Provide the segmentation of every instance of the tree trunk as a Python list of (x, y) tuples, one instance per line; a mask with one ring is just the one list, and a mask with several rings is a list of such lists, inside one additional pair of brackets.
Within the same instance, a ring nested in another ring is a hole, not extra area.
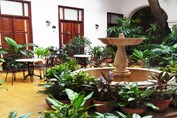
[(150, 7), (155, 19), (157, 24), (158, 24), (160, 35), (160, 39), (157, 40), (159, 40), (158, 43), (161, 43), (164, 37), (166, 37), (170, 32), (171, 34), (171, 31), (168, 25), (167, 18), (168, 20), (168, 17), (161, 7), (160, 6), (159, 1), (157, 0), (148, 0)]

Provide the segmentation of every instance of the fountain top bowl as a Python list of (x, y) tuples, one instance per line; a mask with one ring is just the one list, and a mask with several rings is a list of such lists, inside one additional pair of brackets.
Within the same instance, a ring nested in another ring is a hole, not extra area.
[(116, 38), (98, 38), (102, 43), (110, 45), (123, 46), (133, 45), (137, 45), (141, 43), (144, 39), (145, 38), (130, 38), (118, 37)]

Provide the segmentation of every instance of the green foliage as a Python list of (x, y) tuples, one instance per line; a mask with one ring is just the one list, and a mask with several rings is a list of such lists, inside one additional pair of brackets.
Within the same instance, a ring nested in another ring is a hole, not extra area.
[(161, 67), (160, 70), (163, 71), (164, 71), (177, 75), (177, 62), (176, 61), (172, 61), (171, 60), (170, 65), (168, 65), (165, 67)]
[(173, 33), (168, 34), (168, 36), (163, 40), (163, 44), (166, 45), (172, 46), (172, 45), (176, 44), (177, 40), (177, 29), (176, 29), (171, 32)]
[(138, 88), (138, 86), (136, 82), (132, 83), (134, 84), (127, 83), (129, 84), (125, 84), (125, 86), (119, 88), (118, 95), (120, 99), (118, 102), (118, 105), (121, 107), (127, 107), (134, 108), (139, 107), (143, 104), (147, 106), (152, 107), (154, 109), (158, 109), (157, 107), (152, 104), (149, 100), (149, 98), (154, 91), (152, 90), (145, 89), (144, 91), (142, 88), (142, 90)]
[(91, 54), (91, 59), (93, 64), (95, 67), (99, 67), (102, 62), (103, 58), (103, 50), (104, 50), (103, 46), (95, 46), (91, 48), (89, 52), (90, 56)]
[[(0, 55), (3, 55), (8, 53), (8, 49), (6, 48), (4, 48), (0, 47)], [(4, 62), (4, 59), (2, 58), (0, 58), (0, 63)], [(4, 70), (3, 69), (1, 65), (0, 66), (0, 71)]]
[(84, 54), (85, 52), (85, 48), (88, 48), (89, 49), (91, 44), (90, 40), (86, 37), (78, 37), (76, 36), (72, 38), (70, 42), (66, 45), (64, 49), (67, 54), (71, 56), (73, 56), (75, 54)]
[(17, 116), (17, 112), (16, 111), (12, 111), (8, 114), (8, 118), (29, 118), (31, 115), (31, 113), (21, 114), (23, 115)]
[(131, 114), (125, 115), (124, 113), (117, 111), (114, 113), (104, 113), (104, 114), (96, 112), (96, 114), (94, 118), (151, 118), (154, 116), (149, 115), (141, 117), (139, 114)]
[(116, 92), (114, 88), (114, 85), (112, 85), (112, 81), (111, 76), (110, 74), (106, 75), (105, 74), (101, 72), (102, 76), (102, 77), (95, 79), (93, 84), (87, 85), (87, 88), (85, 89), (92, 91), (94, 91), (94, 98), (97, 100), (101, 101), (116, 100), (115, 94)]
[(150, 52), (151, 51), (147, 50), (142, 51), (137, 49), (133, 49), (133, 58), (135, 58), (137, 60), (143, 60), (143, 61), (147, 60), (148, 56), (149, 58), (150, 53)]
[(47, 69), (46, 74), (47, 75), (45, 75), (47, 79), (55, 78), (55, 76), (60, 76), (61, 73), (69, 73), (73, 71), (74, 71), (79, 68), (79, 66), (76, 60), (72, 59), (70, 59), (70, 60), (66, 62), (59, 65), (54, 65), (56, 66)]
[(167, 89), (168, 83), (168, 82), (173, 81), (173, 80), (175, 76), (176, 75), (173, 75), (167, 72), (163, 71), (159, 73), (154, 73), (153, 71), (152, 75), (148, 76), (151, 80), (149, 81), (153, 83), (149, 88), (153, 89), (154, 91), (151, 97), (157, 99), (162, 100), (171, 98), (171, 90)]
[(89, 53), (91, 54), (92, 58), (96, 59), (94, 58), (98, 59), (101, 59), (103, 57), (101, 57), (103, 53), (103, 48), (104, 50), (103, 46), (95, 46), (91, 48)]
[(110, 58), (114, 59), (116, 54), (117, 49), (116, 51), (112, 46), (108, 45), (107, 46), (103, 48), (103, 55), (102, 53), (104, 59), (105, 58)]
[(24, 65), (21, 63), (16, 63), (15, 60), (21, 57), (29, 57), (33, 56), (33, 51), (29, 49), (27, 49), (27, 47), (36, 46), (36, 45), (31, 43), (25, 44), (18, 44), (14, 39), (7, 37), (5, 37), (5, 40), (10, 47), (9, 47), (5, 50), (8, 50), (8, 56), (5, 58), (4, 59), (3, 66), (2, 64), (3, 68), (10, 69), (17, 69), (22, 67)]
[(113, 33), (116, 35), (115, 37), (118, 37), (119, 34), (123, 33), (125, 36), (126, 37), (138, 37), (142, 36), (143, 32), (143, 31), (142, 27), (136, 25), (134, 21), (129, 18), (118, 18), (117, 21), (117, 26), (114, 26), (107, 29), (108, 34), (109, 32), (108, 36)]
[(93, 106), (85, 107), (83, 106), (86, 101), (87, 100), (91, 98), (93, 94), (93, 92), (87, 95), (86, 95), (83, 93), (82, 92), (78, 93), (73, 91), (73, 90), (66, 88), (65, 90), (69, 99), (70, 99), (70, 104), (64, 104), (53, 98), (48, 97), (48, 102), (49, 100), (51, 104), (52, 102), (52, 106), (53, 110), (46, 110), (42, 112), (40, 112), (40, 113), (42, 117), (43, 118), (88, 118), (89, 116), (87, 110)]
[(41, 47), (36, 47), (34, 51), (34, 52), (37, 56), (38, 58), (42, 58), (47, 56), (47, 55), (51, 54), (50, 49), (49, 51), (50, 47), (45, 48)]
[(146, 31), (147, 35), (146, 35), (149, 43), (153, 43), (158, 42), (158, 40), (160, 37), (159, 30), (158, 32), (158, 27), (157, 23), (153, 23), (155, 24), (150, 24), (150, 26)]
[(28, 49), (24, 49), (27, 47), (33, 46), (32, 47), (38, 46), (32, 43), (24, 44), (19, 44), (13, 39), (9, 37), (5, 37), (5, 40), (10, 47), (9, 51), (10, 49), (10, 51), (8, 52), (17, 56), (21, 56), (19, 55), (21, 54), (28, 57), (31, 56), (32, 52), (32, 50)]
[[(59, 65), (57, 65), (48, 69), (46, 73), (46, 83), (42, 84), (38, 84), (38, 86), (40, 86), (44, 87), (44, 90), (38, 91), (38, 93), (47, 94), (49, 95), (50, 94), (57, 99), (62, 99), (66, 97), (65, 88), (69, 88), (77, 92), (82, 91), (84, 89), (84, 85), (87, 85), (91, 83), (95, 78), (87, 73), (88, 72), (80, 71), (75, 71), (77, 66), (77, 63), (74, 63), (72, 59), (72, 62), (71, 62), (67, 62)], [(76, 72), (73, 72), (74, 71)]]
[[(69, 88), (73, 90), (78, 92), (80, 91), (84, 91), (84, 86), (86, 85), (90, 85), (88, 84), (92, 83), (95, 78), (90, 75), (87, 72), (81, 71), (77, 72), (67, 73), (61, 73), (61, 75), (57, 76), (54, 77), (56, 78), (52, 78), (47, 81), (47, 83), (43, 84), (38, 84), (38, 86), (40, 86), (44, 87), (44, 90), (38, 91), (38, 93), (48, 94), (49, 96), (49, 94), (56, 98), (57, 99), (62, 99), (66, 97), (65, 88)], [(87, 92), (86, 90), (85, 92)]]
[(174, 60), (176, 60), (177, 55), (176, 55), (175, 51), (176, 53), (176, 49), (170, 46), (164, 45), (160, 44), (162, 45), (153, 45), (151, 48), (151, 56), (149, 58), (149, 62), (150, 66), (161, 67), (165, 67), (163, 66), (169, 65), (170, 62)]

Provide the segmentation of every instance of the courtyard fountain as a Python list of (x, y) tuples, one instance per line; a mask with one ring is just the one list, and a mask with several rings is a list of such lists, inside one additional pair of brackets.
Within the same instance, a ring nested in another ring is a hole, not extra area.
[(81, 69), (83, 70), (90, 74), (91, 75), (96, 77), (94, 78), (98, 78), (102, 76), (102, 74), (100, 73), (109, 74), (111, 71), (112, 75), (113, 82), (135, 82), (135, 81), (141, 84), (147, 84), (148, 76), (151, 75), (151, 72), (159, 72), (158, 70), (143, 68), (139, 68), (127, 67), (128, 63), (127, 55), (125, 50), (126, 46), (137, 45), (143, 42), (144, 39), (142, 38), (128, 38), (124, 37), (124, 34), (120, 34), (119, 37), (113, 38), (99, 38), (99, 39), (102, 43), (110, 45), (114, 45), (117, 46), (117, 50), (116, 55), (114, 59), (114, 67), (108, 67), (90, 68)]
[(145, 39), (141, 38), (125, 38), (124, 34), (119, 34), (119, 37), (117, 38), (99, 38), (99, 39), (102, 43), (110, 45), (114, 45), (118, 47), (117, 48), (116, 55), (114, 59), (114, 63), (115, 69), (112, 71), (113, 75), (113, 81), (128, 81), (128, 78), (131, 73), (127, 68), (128, 62), (127, 56), (125, 48), (127, 47), (125, 46), (135, 45), (139, 45), (137, 44), (143, 43), (141, 42)]

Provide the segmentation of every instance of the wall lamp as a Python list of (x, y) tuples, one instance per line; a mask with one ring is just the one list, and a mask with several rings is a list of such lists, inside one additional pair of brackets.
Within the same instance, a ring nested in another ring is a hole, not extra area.
[(47, 27), (48, 26), (50, 26), (51, 22), (48, 20), (46, 20)]
[(98, 29), (99, 27), (99, 25), (97, 24), (95, 24), (95, 28)]

